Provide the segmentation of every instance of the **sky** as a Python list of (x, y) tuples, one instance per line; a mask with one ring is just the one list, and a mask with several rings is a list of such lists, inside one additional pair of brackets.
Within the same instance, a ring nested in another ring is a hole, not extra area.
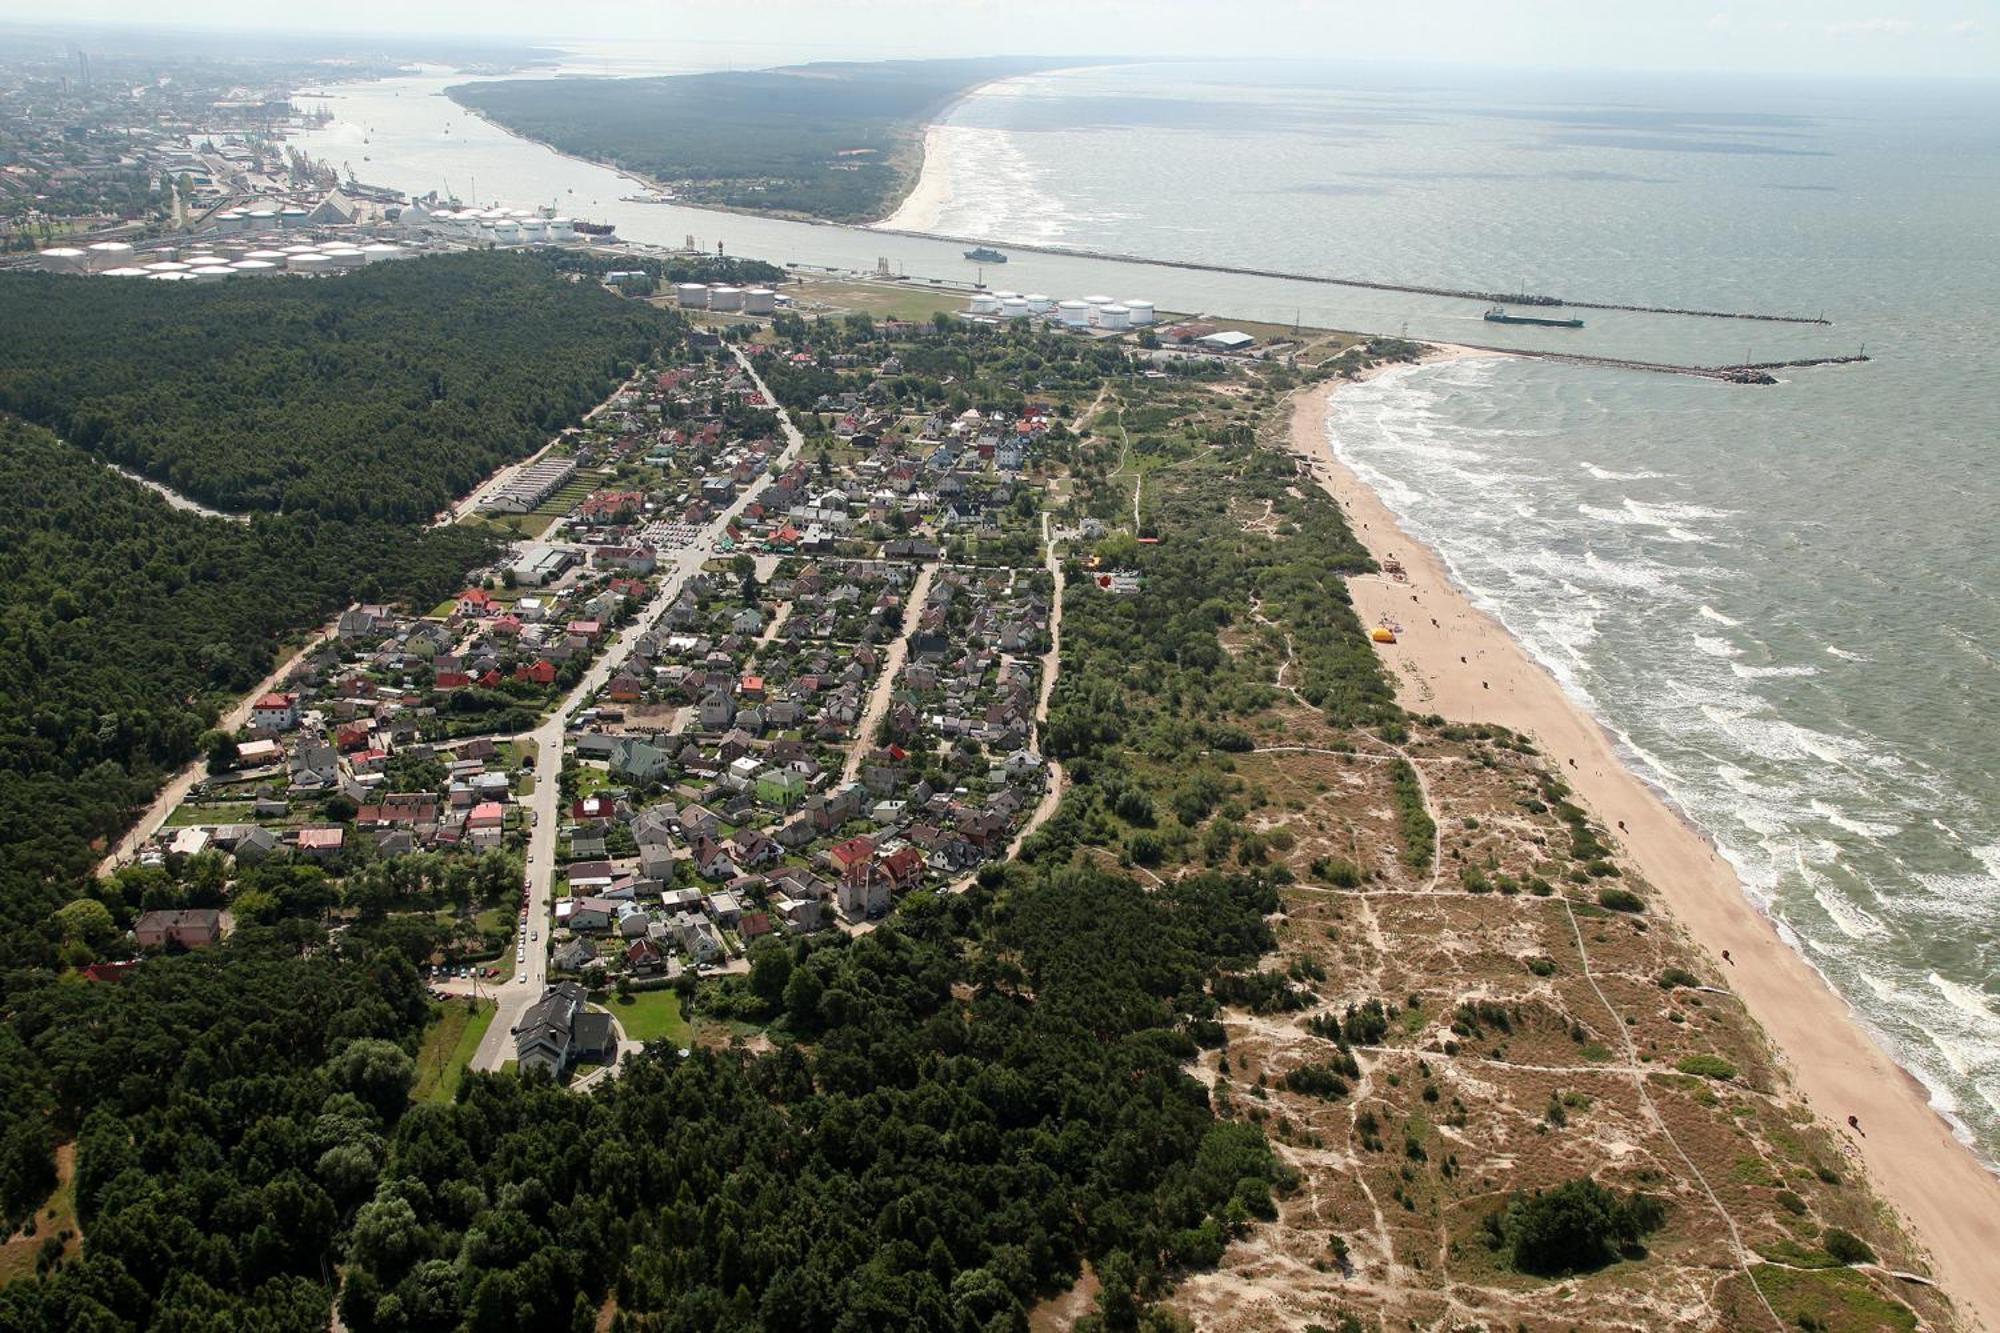
[(69, 0), (56, 12), (45, 1), (0, 0), (0, 21), (160, 25), (164, 22), (241, 31), (263, 23), (275, 30), (525, 39), (600, 52), (608, 70), (620, 48), (656, 57), (665, 49), (685, 52), (687, 65), (765, 64), (805, 58), (1019, 54), (1064, 54), (1398, 60), (1566, 68), (2000, 78), (2000, 0), (1409, 0), (847, 0), (620, 0), (586, 7), (541, 0), (341, 0), (336, 4), (261, 7), (241, 0), (177, 0), (169, 12), (153, 0)]

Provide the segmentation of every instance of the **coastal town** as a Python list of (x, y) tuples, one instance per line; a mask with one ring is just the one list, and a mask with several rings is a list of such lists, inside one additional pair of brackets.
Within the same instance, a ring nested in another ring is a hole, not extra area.
[[(420, 612), (358, 603), (251, 704), (245, 724), (206, 757), (206, 773), (134, 853), (139, 866), (166, 867), (224, 854), (239, 866), (278, 855), (348, 876), (370, 866), (520, 858), (523, 879), (440, 941), (434, 965), (438, 993), (498, 996), (504, 1016), (545, 1012), (544, 982), (581, 983), (596, 997), (746, 966), (759, 940), (868, 928), (910, 891), (961, 885), (1049, 814), (1055, 789), (1036, 734), (1046, 712), (1060, 595), (1048, 506), (1061, 499), (1062, 463), (1048, 443), (1071, 408), (1029, 400), (1016, 411), (936, 410), (897, 400), (898, 358), (833, 357), (856, 388), (814, 396), (806, 414), (826, 427), (811, 455), (747, 355), (714, 345), (639, 374), (583, 426), (485, 488), (463, 521), (506, 531), (508, 556), (447, 602)], [(608, 1043), (552, 1041), (545, 1020), (496, 1023), (487, 1062), (544, 1061), (558, 1075)], [(212, 941), (221, 914), (210, 908), (199, 941), (183, 927), (176, 944)], [(781, 362), (795, 378), (819, 358), (798, 351)]]

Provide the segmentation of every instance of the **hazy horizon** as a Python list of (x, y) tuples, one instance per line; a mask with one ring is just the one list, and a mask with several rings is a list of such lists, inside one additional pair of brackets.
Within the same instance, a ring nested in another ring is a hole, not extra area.
[(1825, 0), (1744, 0), (1697, 6), (1609, 6), (1573, 0), (1488, 4), (1473, 0), (1440, 0), (1419, 9), (1385, 10), (1344, 0), (1279, 0), (1224, 9), (1194, 0), (1029, 0), (1004, 6), (987, 0), (862, 0), (832, 4), (798, 0), (754, 0), (727, 10), (665, 2), (639, 12), (556, 10), (525, 0), (438, 0), (418, 6), (367, 0), (290, 14), (246, 27), (244, 7), (221, 0), (189, 0), (167, 23), (155, 7), (130, 0), (79, 0), (54, 19), (45, 7), (0, 0), (0, 24), (55, 30), (128, 30), (397, 42), (444, 39), (495, 46), (742, 48), (741, 63), (777, 63), (786, 59), (1044, 54), (1172, 58), (1350, 59), (1618, 71), (1993, 79), (2000, 71), (1989, 5), (1960, 0)]

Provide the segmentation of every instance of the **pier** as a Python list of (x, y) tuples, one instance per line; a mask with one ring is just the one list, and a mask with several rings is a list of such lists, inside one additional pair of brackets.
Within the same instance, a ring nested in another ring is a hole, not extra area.
[(1787, 324), (1828, 326), (1832, 323), (1822, 315), (1812, 316), (1714, 310), (1567, 299), (1547, 294), (1494, 292), (1283, 271), (1182, 260), (1168, 260), (1116, 252), (1030, 243), (1000, 242), (936, 233), (878, 227), (882, 233), (961, 244), (997, 244), (1016, 251), (1194, 271), (1476, 301), (1488, 305), (1584, 309)]

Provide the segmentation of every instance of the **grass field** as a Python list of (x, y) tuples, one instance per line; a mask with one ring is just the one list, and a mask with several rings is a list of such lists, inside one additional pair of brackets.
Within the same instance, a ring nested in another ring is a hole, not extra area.
[[(63, 1144), (56, 1149), (57, 1186), (48, 1199), (32, 1214), (33, 1235), (19, 1231), (0, 1244), (0, 1287), (15, 1279), (34, 1275), (37, 1254), (45, 1240), (66, 1230), (74, 1233), (78, 1230), (73, 1191), (74, 1144)], [(80, 1245), (73, 1234), (64, 1246), (64, 1257), (74, 1257)]]
[(495, 1005), (481, 1002), (475, 1006), (455, 1000), (435, 1005), (436, 1019), (426, 1031), (417, 1058), (417, 1078), (412, 1090), (412, 1099), (419, 1102), (449, 1102), (453, 1097), (465, 1071), (494, 1017)]
[(927, 321), (938, 311), (957, 313), (965, 308), (969, 295), (966, 291), (915, 282), (896, 284), (808, 279), (802, 284), (791, 288), (795, 309), (810, 317), (818, 305), (840, 313), (861, 312), (877, 317)]
[(669, 989), (635, 993), (627, 997), (611, 997), (606, 1002), (606, 1008), (617, 1017), (627, 1036), (633, 1040), (643, 1042), (666, 1040), (680, 1046), (687, 1045), (691, 1029), (682, 1014), (677, 993)]

